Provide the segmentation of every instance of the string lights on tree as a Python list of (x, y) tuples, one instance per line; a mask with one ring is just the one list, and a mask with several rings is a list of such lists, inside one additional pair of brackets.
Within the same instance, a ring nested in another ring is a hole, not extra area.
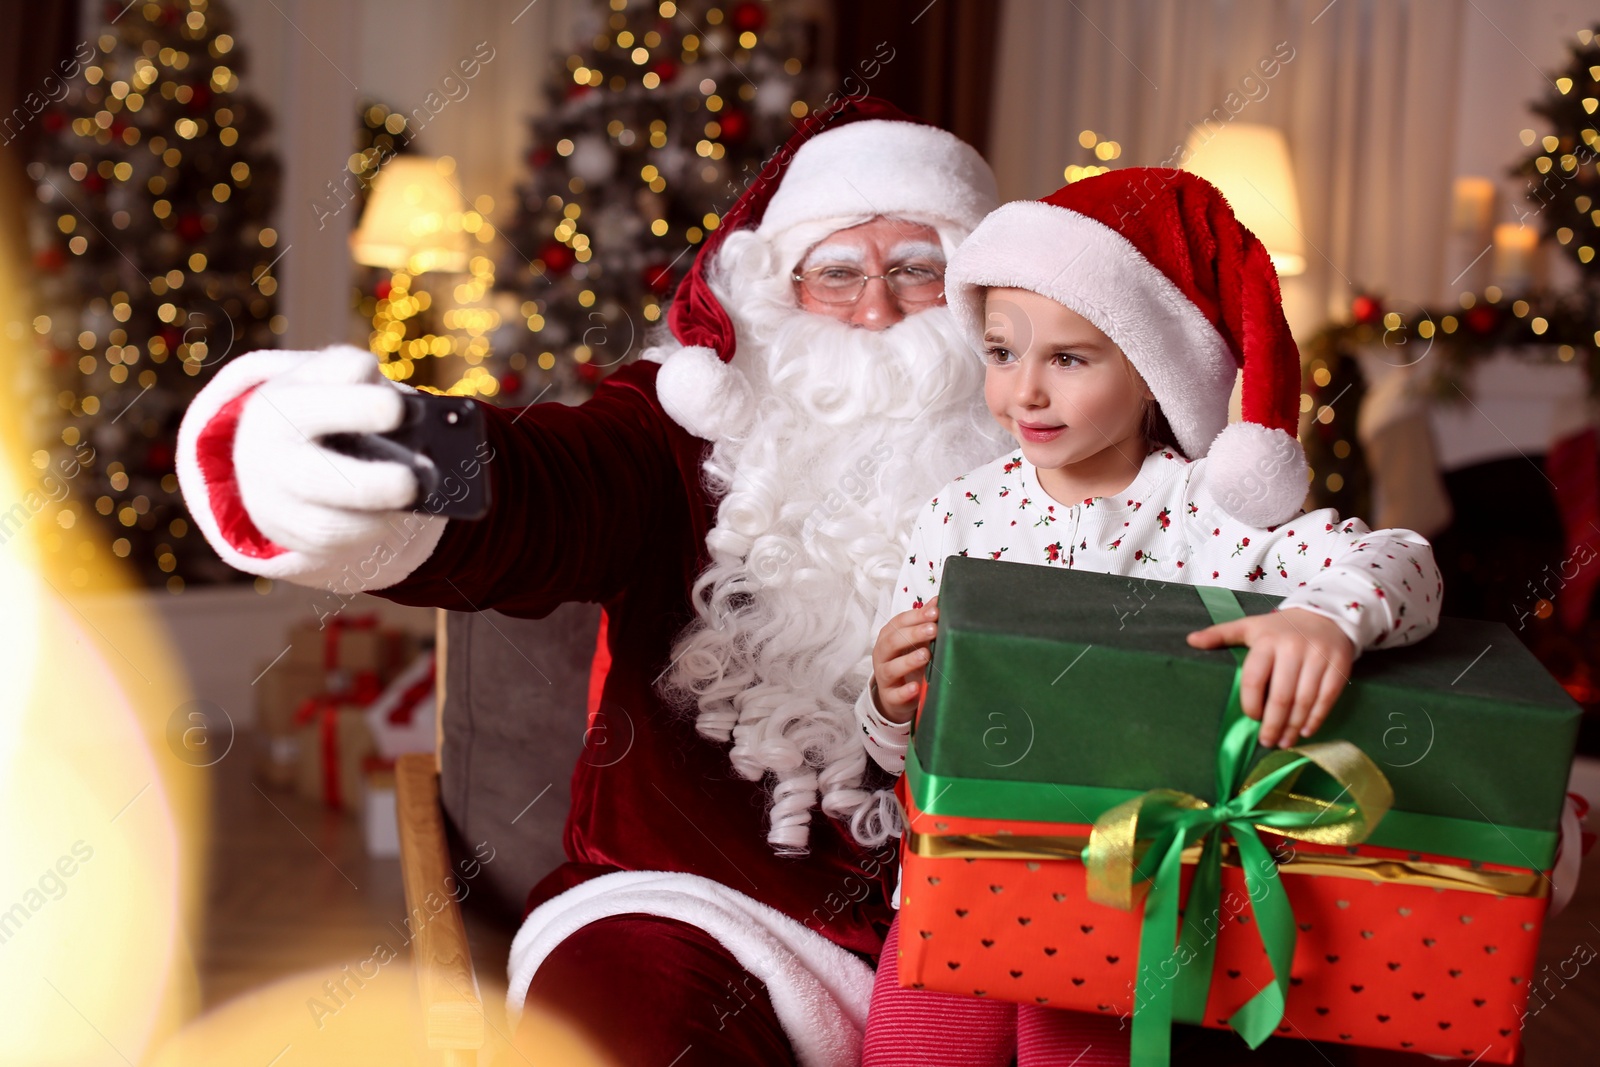
[(612, 368), (638, 353), (697, 249), (809, 108), (813, 79), (806, 69), (814, 27), (789, 6), (749, 0), (720, 5), (698, 0), (651, 2), (598, 0), (589, 12), (581, 43), (558, 64), (547, 90), (551, 107), (531, 125), (528, 179), (520, 189), (497, 280), (514, 312), (494, 335), (506, 399), (583, 399)]
[(270, 120), (265, 108), (239, 90), (243, 60), (226, 6), (218, 0), (163, 0), (135, 5), (106, 4), (93, 52), (57, 102), (40, 116), (47, 134), (28, 169), (38, 191), (32, 236), (39, 313), (33, 324), (48, 382), (33, 414), (41, 470), (80, 455), (93, 454), (53, 512), (52, 529), (43, 540), (48, 564), (72, 586), (86, 587), (106, 545), (149, 584), (180, 593), (189, 583), (238, 580), (194, 530), (178, 492), (173, 446), (180, 417), (213, 368), (231, 353), (273, 346), (287, 325), (275, 309), (280, 238), (270, 224), (279, 186), (279, 162), (261, 147)]

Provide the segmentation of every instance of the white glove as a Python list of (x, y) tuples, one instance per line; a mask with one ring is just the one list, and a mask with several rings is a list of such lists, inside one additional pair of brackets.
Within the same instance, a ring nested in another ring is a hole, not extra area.
[(362, 460), (328, 449), (315, 439), (329, 433), (382, 433), (399, 427), (404, 415), (401, 389), (382, 375), (375, 355), (351, 346), (337, 346), (316, 354), (260, 385), (244, 404), (235, 438), (233, 459), (241, 500), (258, 529), (275, 543), (299, 552), (326, 557), (347, 548), (375, 546), (394, 531), (387, 521), (390, 512), (408, 508), (419, 490), (413, 472), (401, 463)]

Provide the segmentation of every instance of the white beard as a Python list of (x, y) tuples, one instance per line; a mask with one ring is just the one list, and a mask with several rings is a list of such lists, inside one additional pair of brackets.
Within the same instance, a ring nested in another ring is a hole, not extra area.
[(982, 405), (982, 365), (961, 339), (947, 308), (932, 308), (876, 333), (795, 308), (781, 274), (745, 271), (762, 250), (730, 237), (721, 262), (741, 281), (755, 273), (768, 280), (718, 294), (736, 324), (738, 348), (731, 367), (746, 377), (757, 415), (747, 430), (717, 439), (703, 468), (720, 507), (706, 542), (712, 561), (693, 587), (696, 619), (677, 640), (667, 687), (682, 703), (697, 708), (697, 730), (708, 739), (730, 741), (734, 769), (748, 779), (775, 778), (768, 841), (781, 855), (806, 853), (812, 809), (849, 822), (858, 842), (874, 848), (898, 830), (892, 792), (862, 788), (869, 760), (852, 707), (871, 676), (871, 646), (885, 621), (916, 513), (947, 481), (1001, 454), (1010, 444)]

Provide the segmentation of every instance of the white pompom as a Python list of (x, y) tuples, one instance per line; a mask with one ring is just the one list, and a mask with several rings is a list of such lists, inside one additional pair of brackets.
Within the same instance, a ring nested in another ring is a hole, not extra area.
[(740, 432), (748, 425), (753, 414), (753, 396), (748, 382), (740, 371), (724, 361), (709, 347), (687, 346), (664, 356), (656, 382), (657, 395), (666, 413), (689, 433), (708, 441), (715, 441)]
[(1304, 505), (1308, 483), (1308, 466), (1300, 443), (1286, 432), (1248, 421), (1229, 425), (1215, 438), (1206, 455), (1206, 483), (1224, 511), (1241, 521), (1260, 528), (1276, 526), (1294, 517)]

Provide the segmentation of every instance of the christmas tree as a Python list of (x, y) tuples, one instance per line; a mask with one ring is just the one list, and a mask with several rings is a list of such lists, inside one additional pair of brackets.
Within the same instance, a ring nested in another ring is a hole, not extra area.
[(814, 28), (787, 5), (745, 0), (723, 6), (704, 0), (597, 0), (579, 46), (552, 65), (549, 112), (532, 123), (529, 180), (519, 189), (516, 217), (504, 234), (508, 246), (498, 270), (497, 289), (513, 294), (515, 315), (494, 334), (504, 402), (527, 402), (537, 397), (577, 402), (621, 362), (636, 355), (701, 243), (808, 111), (810, 42)]
[[(1526, 203), (1516, 208), (1517, 218), (1526, 224), (1536, 221), (1542, 232), (1578, 267), (1585, 315), (1591, 328), (1600, 325), (1600, 263), (1595, 259), (1600, 240), (1600, 140), (1595, 113), (1600, 101), (1600, 27), (1580, 31), (1569, 45), (1568, 63), (1545, 79), (1552, 87), (1529, 108), (1548, 122), (1551, 129), (1542, 136), (1532, 129), (1523, 132), (1523, 141), (1534, 149), (1512, 171), (1526, 180)], [(1591, 360), (1591, 372), (1599, 369)]]
[(106, 542), (148, 583), (181, 593), (186, 583), (239, 580), (194, 530), (178, 491), (173, 448), (181, 415), (217, 364), (231, 354), (271, 346), (285, 327), (274, 306), (278, 236), (269, 224), (279, 187), (279, 163), (259, 148), (269, 115), (256, 101), (238, 91), (243, 59), (231, 34), (229, 12), (219, 0), (165, 0), (137, 5), (107, 4), (96, 50), (43, 120), (49, 133), (29, 171), (39, 194), (33, 237), (39, 306), (34, 324), (51, 384), (35, 423), (49, 441), (33, 458), (43, 468), (92, 453), (55, 515), (59, 528), (43, 539), (48, 563), (73, 585), (86, 586), (96, 553)]

